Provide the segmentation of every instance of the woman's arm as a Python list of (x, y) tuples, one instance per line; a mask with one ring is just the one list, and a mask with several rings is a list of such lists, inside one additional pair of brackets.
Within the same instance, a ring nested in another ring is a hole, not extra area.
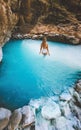
[(47, 46), (48, 55), (50, 55), (49, 50), (48, 43)]
[(42, 45), (41, 43), (40, 50), (39, 54), (40, 54), (42, 49)]

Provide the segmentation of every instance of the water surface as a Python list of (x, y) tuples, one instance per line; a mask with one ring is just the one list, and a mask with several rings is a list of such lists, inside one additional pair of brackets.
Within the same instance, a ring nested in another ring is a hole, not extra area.
[(4, 106), (10, 109), (14, 109), (22, 106), (26, 104), (32, 99), (34, 99), (44, 97), (49, 97), (54, 95), (58, 95), (65, 90), (66, 90), (70, 87), (73, 86), (76, 81), (81, 78), (81, 45), (76, 46), (72, 45), (68, 45), (59, 43), (52, 42), (48, 42), (50, 51), (50, 56), (47, 56), (39, 55), (39, 52), (41, 41), (33, 40), (18, 40), (16, 41), (10, 41), (3, 47), (3, 51), (4, 55), (2, 64), (0, 64), (0, 106)]

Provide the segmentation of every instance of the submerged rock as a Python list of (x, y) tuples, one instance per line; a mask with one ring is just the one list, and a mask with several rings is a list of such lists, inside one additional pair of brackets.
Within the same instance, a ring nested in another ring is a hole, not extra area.
[(61, 113), (59, 105), (54, 102), (49, 103), (49, 102), (45, 104), (46, 105), (42, 107), (42, 109), (41, 113), (43, 117), (44, 118), (50, 120), (51, 119), (55, 119), (61, 115)]

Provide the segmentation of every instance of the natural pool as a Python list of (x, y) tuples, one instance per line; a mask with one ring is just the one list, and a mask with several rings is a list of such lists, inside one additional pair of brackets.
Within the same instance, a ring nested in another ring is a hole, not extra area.
[(4, 55), (2, 64), (0, 64), (0, 106), (3, 106), (10, 109), (14, 109), (22, 106), (28, 103), (31, 99), (35, 99), (43, 97), (49, 97), (54, 95), (58, 95), (69, 87), (73, 86), (76, 81), (81, 78), (81, 45), (76, 46), (72, 45), (68, 45), (60, 43), (50, 42), (48, 42), (49, 46), (50, 54), (50, 56), (45, 56), (39, 55), (39, 53), (40, 45), (41, 41), (33, 40), (16, 40), (18, 41), (13, 40), (15, 41), (10, 41), (3, 47), (3, 51)]

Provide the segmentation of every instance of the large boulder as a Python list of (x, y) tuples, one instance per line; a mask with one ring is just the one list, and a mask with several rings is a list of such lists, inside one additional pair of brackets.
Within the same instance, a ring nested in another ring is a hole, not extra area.
[(22, 127), (26, 127), (34, 123), (35, 121), (35, 117), (33, 112), (30, 106), (25, 106), (21, 109), (22, 117), (23, 115), (22, 123)]
[(61, 113), (59, 105), (54, 102), (49, 103), (49, 102), (45, 104), (42, 108), (41, 115), (42, 113), (43, 118), (50, 120), (51, 119), (55, 119), (61, 115)]
[(7, 109), (3, 108), (0, 108), (0, 130), (2, 130), (7, 126), (11, 115), (11, 111)]
[(9, 121), (10, 120), (6, 118), (2, 120), (0, 120), (0, 130), (2, 130), (6, 127), (7, 127)]
[(66, 118), (70, 118), (72, 115), (69, 105), (66, 101), (65, 103), (61, 101), (60, 102), (60, 107), (62, 112), (62, 116), (63, 114)]
[(16, 110), (12, 113), (8, 127), (8, 130), (13, 130), (17, 129), (20, 123), (22, 118), (22, 114), (21, 114), (20, 110)]
[(56, 124), (56, 129), (59, 130), (75, 130), (72, 125), (71, 121), (66, 119), (66, 118), (62, 116), (56, 119), (56, 123), (55, 126)]
[(70, 101), (72, 97), (70, 94), (71, 93), (63, 92), (60, 96), (60, 100), (65, 101)]

